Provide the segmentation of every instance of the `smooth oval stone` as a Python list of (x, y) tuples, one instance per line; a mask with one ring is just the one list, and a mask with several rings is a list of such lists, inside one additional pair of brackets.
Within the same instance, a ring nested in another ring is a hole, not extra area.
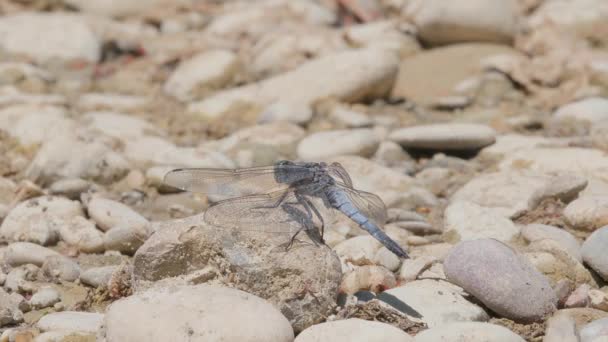
[(138, 341), (188, 341), (195, 342), (200, 341), (247, 342), (261, 341), (292, 342), (294, 337), (290, 323), (272, 304), (258, 297), (242, 291), (225, 287), (201, 285), (194, 286), (173, 286), (165, 288), (155, 288), (115, 302), (108, 308), (105, 319), (105, 334), (107, 342)]
[(580, 262), (582, 258), (580, 250), (580, 244), (574, 236), (565, 230), (553, 226), (541, 224), (528, 224), (522, 228), (521, 234), (527, 241), (532, 242), (544, 239), (550, 239), (556, 241), (563, 249)]
[(376, 150), (380, 142), (380, 137), (373, 129), (353, 129), (349, 130), (339, 130), (314, 133), (303, 139), (299, 144), (297, 149), (297, 153), (300, 158), (304, 160), (312, 160), (342, 155), (358, 155), (368, 157), (372, 155)]
[(119, 267), (115, 265), (110, 266), (106, 266), (98, 267), (91, 268), (86, 270), (81, 273), (80, 278), (81, 283), (91, 286), (96, 287), (106, 287), (112, 276), (112, 275)]
[(300, 333), (294, 342), (317, 342), (321, 341), (344, 342), (403, 342), (414, 341), (414, 339), (401, 330), (389, 324), (359, 319), (355, 318), (350, 319), (327, 322), (309, 327)]
[(90, 216), (102, 230), (107, 231), (116, 226), (121, 225), (126, 227), (130, 227), (135, 230), (144, 229), (149, 223), (149, 221), (129, 207), (119, 202), (102, 198), (94, 198), (89, 202), (87, 210)]
[(608, 226), (605, 226), (597, 230), (586, 239), (581, 248), (582, 255), (584, 262), (600, 275), (603, 279), (608, 281), (608, 253), (606, 253), (606, 249), (608, 246)]
[(47, 257), (56, 256), (60, 256), (60, 254), (53, 250), (33, 243), (25, 242), (14, 242), (7, 247), (4, 253), (4, 259), (8, 265), (15, 267), (21, 265), (28, 264), (32, 264), (41, 267)]
[(603, 336), (608, 336), (608, 318), (604, 318), (595, 320), (587, 324), (580, 329), (580, 334), (581, 342), (589, 342), (596, 341), (597, 338)]
[(51, 331), (56, 330), (73, 331), (89, 333), (96, 333), (101, 327), (104, 315), (96, 313), (70, 311), (58, 312), (48, 314), (42, 317), (35, 325), (42, 331)]
[(496, 132), (488, 126), (476, 124), (467, 124), (449, 123), (447, 124), (441, 124), (425, 125), (403, 128), (396, 130), (389, 135), (389, 139), (398, 143), (407, 148), (414, 148), (440, 150), (457, 150), (478, 149), (493, 144), (496, 138)]
[(415, 338), (416, 342), (483, 342), (489, 341), (512, 342), (524, 342), (525, 340), (518, 335), (506, 328), (501, 326), (488, 323), (476, 322), (458, 322), (444, 325), (426, 330), (419, 333)]
[(494, 239), (480, 239), (459, 243), (451, 250), (444, 262), (444, 269), (447, 276), (450, 281), (460, 286), (466, 291), (478, 299), (490, 309), (502, 316), (520, 322), (531, 322), (538, 321), (556, 310), (557, 297), (547, 278), (535, 269), (531, 263), (508, 246)]

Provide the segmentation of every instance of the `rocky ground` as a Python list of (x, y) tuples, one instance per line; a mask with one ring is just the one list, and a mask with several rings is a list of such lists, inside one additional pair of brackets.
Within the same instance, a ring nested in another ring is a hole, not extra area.
[[(608, 341), (608, 3), (603, 0), (241, 0), (123, 0), (1, 0), (0, 9), (0, 113), (0, 341), (417, 341)], [(356, 188), (378, 194), (389, 208), (385, 231), (409, 252), (411, 259), (401, 260), (340, 214), (326, 227), (324, 247), (302, 239), (285, 251), (286, 235), (216, 229), (200, 215), (214, 199), (168, 187), (162, 181), (165, 172), (177, 167), (250, 167), (270, 164), (280, 159), (339, 162), (347, 169)]]

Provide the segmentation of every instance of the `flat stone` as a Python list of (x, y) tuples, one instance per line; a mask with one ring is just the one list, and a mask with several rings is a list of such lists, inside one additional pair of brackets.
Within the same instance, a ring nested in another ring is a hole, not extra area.
[(597, 124), (603, 121), (608, 121), (608, 98), (595, 97), (591, 97), (571, 103), (562, 106), (555, 111), (551, 119), (551, 123), (554, 125), (559, 125), (564, 122), (571, 121), (579, 121), (589, 126)]
[(497, 135), (495, 143), (484, 148), (479, 153), (479, 157), (483, 159), (496, 160), (500, 160), (508, 154), (521, 150), (538, 147), (555, 146), (565, 146), (568, 142), (557, 139), (538, 136), (531, 136), (515, 134), (505, 134), (503, 135)]
[(519, 236), (520, 228), (509, 219), (503, 216), (501, 211), (498, 209), (483, 207), (471, 202), (457, 201), (449, 205), (444, 212), (444, 233), (445, 239), (451, 242), (455, 242), (480, 239), (485, 238), (491, 238), (507, 242), (513, 240)]
[(488, 126), (476, 124), (469, 124), (449, 123), (447, 124), (437, 124), (417, 126), (402, 128), (392, 132), (389, 136), (389, 139), (398, 143), (406, 148), (414, 148), (440, 150), (456, 150), (479, 149), (492, 144), (495, 142), (496, 132)]
[(97, 288), (98, 287), (106, 287), (111, 278), (113, 273), (118, 269), (118, 266), (106, 266), (89, 268), (81, 273), (80, 278), (81, 283)]
[(583, 259), (587, 265), (588, 265), (602, 277), (603, 279), (608, 281), (608, 256), (606, 253), (606, 247), (608, 243), (608, 225), (597, 230), (588, 237), (583, 244), (581, 250)]
[(102, 230), (107, 231), (116, 226), (122, 226), (130, 228), (135, 231), (144, 230), (149, 225), (149, 221), (129, 207), (119, 202), (107, 199), (97, 197), (88, 202), (87, 211), (89, 215), (97, 224)]
[[(168, 341), (172, 340), (207, 341), (282, 341), (286, 342), (293, 341), (294, 334), (289, 322), (273, 305), (254, 295), (238, 290), (225, 287), (202, 285), (152, 289), (115, 302), (108, 308), (104, 323), (105, 338), (107, 342), (131, 341)], [(237, 323), (238, 329), (234, 328)]]
[(300, 333), (297, 337), (294, 342), (311, 342), (324, 341), (347, 342), (402, 342), (415, 341), (408, 334), (389, 324), (355, 318), (350, 319), (327, 322), (312, 326)]
[(528, 260), (503, 243), (492, 239), (481, 239), (472, 241), (461, 242), (452, 249), (443, 264), (448, 279), (462, 288), (486, 305), (490, 309), (502, 316), (516, 321), (527, 322), (539, 321), (556, 310), (557, 298), (547, 278), (537, 271)]
[(343, 155), (358, 155), (364, 157), (370, 157), (376, 150), (380, 142), (380, 137), (373, 129), (352, 129), (348, 130), (339, 130), (314, 133), (301, 140), (298, 146), (298, 157), (304, 160), (314, 160)]
[(417, 334), (414, 340), (416, 342), (462, 342), (460, 341), (473, 342), (497, 341), (506, 342), (524, 342), (524, 339), (510, 330), (502, 326), (488, 323), (478, 322), (455, 322), (428, 329)]
[(103, 314), (96, 313), (69, 311), (62, 312), (53, 312), (45, 315), (35, 324), (42, 332), (59, 330), (72, 331), (88, 333), (97, 333), (101, 326), (104, 318)]
[(444, 325), (452, 322), (469, 321), (487, 321), (489, 318), (488, 314), (480, 307), (464, 299), (462, 289), (447, 282), (427, 279), (413, 281), (406, 284), (386, 291), (379, 295), (381, 297), (387, 295), (396, 297), (409, 307), (404, 313), (412, 319), (420, 319), (427, 324), (430, 328)]
[(543, 339), (546, 342), (579, 342), (578, 335), (576, 328), (574, 319), (570, 316), (566, 314), (561, 311), (557, 311), (552, 317), (547, 320), (546, 326), (545, 335)]

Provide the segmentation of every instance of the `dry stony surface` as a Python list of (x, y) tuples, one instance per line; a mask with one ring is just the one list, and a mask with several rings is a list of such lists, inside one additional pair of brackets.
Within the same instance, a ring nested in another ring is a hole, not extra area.
[[(435, 0), (0, 0), (0, 342), (309, 341), (498, 341), (593, 342), (608, 341), (608, 8), (606, 0), (473, 0), (464, 2)], [(204, 212), (222, 199), (211, 194), (180, 191), (162, 182), (166, 173), (175, 168), (243, 168), (270, 165), (281, 160), (339, 163), (346, 169), (355, 188), (378, 195), (387, 208), (382, 230), (410, 255), (401, 259), (342, 214), (324, 216), (323, 243), (309, 231), (295, 239), (270, 217), (258, 217), (251, 230), (226, 229), (213, 222), (242, 220), (236, 211), (210, 221)]]

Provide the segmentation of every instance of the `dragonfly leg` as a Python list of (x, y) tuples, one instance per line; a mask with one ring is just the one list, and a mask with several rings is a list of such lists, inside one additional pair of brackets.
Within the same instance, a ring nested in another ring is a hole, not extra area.
[(289, 192), (287, 191), (285, 191), (275, 203), (271, 205), (265, 206), (258, 206), (251, 208), (254, 209), (271, 209), (279, 207), (281, 204), (285, 199)]
[(296, 194), (295, 192), (296, 197), (300, 202), (306, 209), (309, 215), (309, 217), (312, 221), (312, 213), (314, 213), (316, 217), (320, 220), (321, 224), (320, 229), (320, 238), (319, 240), (323, 243), (324, 243), (323, 239), (324, 231), (324, 220), (322, 216), (318, 210), (310, 200), (304, 196), (301, 195), (296, 192)]
[[(311, 219), (312, 215), (309, 208), (305, 204), (304, 207), (308, 213), (305, 213), (300, 209), (288, 203), (283, 203), (282, 208), (293, 218), (291, 219), (299, 223), (300, 223), (300, 227), (292, 237), (286, 247), (286, 251), (292, 246), (298, 234), (302, 231), (311, 232), (315, 230)], [(317, 241), (311, 238), (314, 244), (318, 246)]]

